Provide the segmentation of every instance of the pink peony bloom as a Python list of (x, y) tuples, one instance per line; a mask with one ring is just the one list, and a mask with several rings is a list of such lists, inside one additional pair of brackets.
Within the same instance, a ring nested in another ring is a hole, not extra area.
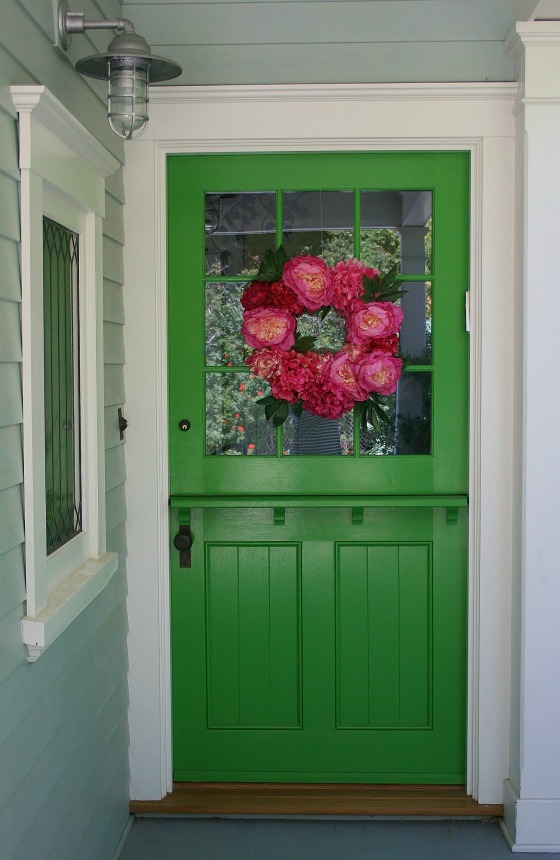
[(384, 395), (389, 395), (395, 392), (397, 384), (402, 372), (402, 360), (393, 356), (381, 350), (373, 350), (372, 352), (364, 355), (355, 362), (355, 371), (358, 382), (368, 393), (375, 392)]
[(264, 306), (269, 306), (273, 304), (271, 292), (271, 286), (268, 282), (254, 280), (245, 289), (240, 300), (242, 306), (245, 310), (249, 310)]
[(346, 323), (349, 335), (348, 340), (353, 344), (367, 343), (376, 338), (385, 338), (397, 332), (402, 322), (404, 315), (400, 307), (390, 302), (373, 302), (367, 303), (355, 302), (350, 315)]
[[(263, 348), (255, 351), (245, 360), (245, 364), (249, 365), (254, 375), (263, 379), (268, 379), (279, 369), (282, 352), (276, 349)], [(258, 396), (262, 396), (262, 392), (258, 392)]]
[(274, 346), (281, 350), (291, 349), (295, 341), (295, 334), (296, 320), (290, 313), (274, 307), (259, 307), (254, 309), (245, 311), (242, 327), (242, 334), (247, 344), (254, 348), (270, 347)]
[(368, 267), (354, 257), (353, 259), (337, 262), (332, 269), (333, 277), (333, 298), (332, 302), (335, 308), (342, 312), (347, 311), (353, 301), (359, 298), (364, 293), (363, 282), (364, 275), (371, 279), (380, 275), (380, 270)]
[(301, 314), (305, 309), (292, 289), (284, 284), (285, 283), (281, 280), (272, 284), (270, 288), (271, 299), (275, 306), (287, 311), (295, 315)]
[(350, 396), (357, 401), (367, 399), (369, 392), (362, 387), (355, 376), (355, 367), (352, 355), (347, 351), (344, 350), (337, 353), (334, 357), (329, 370), (330, 381), (341, 389), (346, 394)]
[(319, 258), (311, 256), (295, 257), (285, 263), (283, 271), (283, 280), (286, 286), (292, 289), (305, 308), (309, 310), (317, 310), (332, 303), (332, 273), (324, 261)]
[(368, 349), (368, 345), (364, 344), (354, 344), (346, 342), (343, 347), (341, 351), (347, 353), (350, 357), (352, 362), (355, 362), (357, 358), (364, 354)]

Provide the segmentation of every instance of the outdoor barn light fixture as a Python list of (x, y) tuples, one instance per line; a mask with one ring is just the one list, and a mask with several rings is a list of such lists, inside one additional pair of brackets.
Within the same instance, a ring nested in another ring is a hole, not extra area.
[(152, 55), (150, 47), (144, 38), (135, 33), (134, 25), (128, 20), (121, 18), (105, 21), (86, 21), (84, 12), (70, 12), (67, 0), (59, 0), (58, 19), (60, 45), (65, 50), (69, 49), (72, 34), (79, 34), (89, 29), (112, 29), (120, 33), (111, 42), (105, 54), (87, 57), (75, 63), (77, 71), (86, 76), (108, 81), (108, 93), (107, 100), (109, 125), (120, 138), (131, 139), (139, 136), (144, 130), (148, 121), (148, 83), (165, 81), (177, 77), (183, 71), (178, 64)]

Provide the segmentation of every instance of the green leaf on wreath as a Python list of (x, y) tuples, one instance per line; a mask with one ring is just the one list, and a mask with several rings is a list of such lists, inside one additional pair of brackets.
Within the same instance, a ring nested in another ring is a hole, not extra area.
[(368, 421), (375, 429), (379, 433), (381, 433), (381, 428), (379, 420), (375, 410), (370, 403), (367, 411), (367, 415)]
[(377, 301), (383, 301), (394, 302), (401, 298), (407, 291), (401, 289), (396, 279), (398, 272), (398, 263), (392, 267), (382, 279), (377, 276), (371, 279), (366, 276), (363, 279), (364, 293), (361, 297), (364, 302)]
[(278, 410), (282, 401), (272, 397), (272, 402), (265, 404), (265, 416), (268, 421)]
[(367, 401), (360, 401), (355, 404), (356, 411), (359, 417), (360, 428), (364, 433), (367, 429)]
[(299, 353), (312, 349), (316, 340), (316, 336), (298, 336), (293, 347), (294, 350)]
[(285, 422), (288, 417), (289, 411), (289, 403), (285, 400), (278, 400), (278, 407), (272, 417), (274, 427), (279, 427)]
[(286, 252), (281, 244), (276, 251), (268, 250), (265, 252), (255, 279), (259, 281), (274, 282), (280, 280), (287, 257)]
[(392, 422), (384, 400), (382, 400), (382, 396), (376, 393), (371, 393), (369, 401), (369, 410), (371, 415), (375, 417), (375, 422), (371, 421), (379, 432), (382, 432), (381, 424), (385, 427), (389, 427)]
[(381, 288), (381, 281), (379, 277), (370, 278), (364, 275), (363, 282), (364, 293), (361, 297), (363, 301), (368, 302), (373, 300), (378, 295)]

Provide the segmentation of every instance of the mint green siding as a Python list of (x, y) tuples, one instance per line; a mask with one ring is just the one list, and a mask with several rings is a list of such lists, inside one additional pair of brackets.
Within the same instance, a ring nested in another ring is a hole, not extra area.
[[(71, 63), (51, 46), (53, 40), (51, 3), (38, 0), (3, 0), (0, 39), (0, 334), (0, 826), (3, 860), (39, 857), (43, 860), (111, 860), (128, 820), (126, 597), (125, 565), (126, 561), (124, 481), (125, 477), (124, 446), (117, 431), (117, 408), (125, 401), (122, 381), (123, 347), (123, 187), (121, 170), (107, 182), (104, 234), (104, 344), (106, 361), (107, 547), (119, 553), (119, 571), (100, 595), (35, 664), (27, 663), (19, 626), (25, 611), (22, 490), (23, 460), (21, 446), (21, 366), (17, 123), (8, 88), (12, 84), (44, 84), (122, 162), (122, 145), (107, 127), (102, 89), (77, 75)], [(89, 1), (81, 5), (88, 18), (120, 16), (120, 5), (112, 0)], [(91, 35), (90, 53), (107, 42), (105, 34)]]

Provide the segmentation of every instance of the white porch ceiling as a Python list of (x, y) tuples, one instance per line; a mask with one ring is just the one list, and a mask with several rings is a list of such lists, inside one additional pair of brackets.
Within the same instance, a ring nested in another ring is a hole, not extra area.
[(535, 17), (540, 6), (547, 16), (553, 16), (559, 0), (384, 0), (201, 0), (135, 0), (123, 3), (123, 15), (133, 21), (137, 31), (148, 40), (154, 53), (173, 59), (183, 67), (183, 74), (173, 84), (210, 85), (244, 84), (478, 81), (512, 81), (514, 67), (503, 51), (503, 43), (517, 18)]

